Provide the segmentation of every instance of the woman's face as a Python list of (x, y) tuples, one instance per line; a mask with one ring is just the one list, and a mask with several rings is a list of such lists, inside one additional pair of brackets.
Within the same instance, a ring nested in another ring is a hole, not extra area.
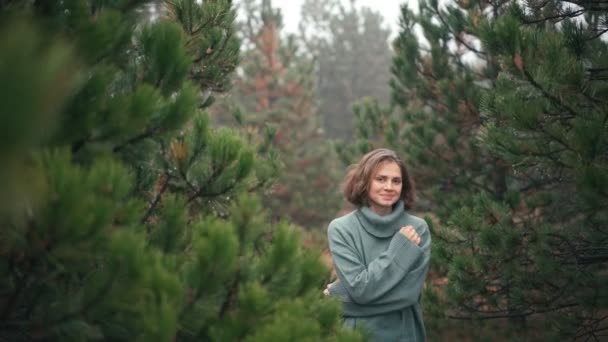
[(400, 198), (402, 189), (402, 176), (400, 167), (396, 162), (390, 161), (384, 161), (378, 165), (372, 176), (369, 187), (368, 194), (369, 205), (372, 210), (380, 215), (392, 212), (392, 205), (396, 203)]

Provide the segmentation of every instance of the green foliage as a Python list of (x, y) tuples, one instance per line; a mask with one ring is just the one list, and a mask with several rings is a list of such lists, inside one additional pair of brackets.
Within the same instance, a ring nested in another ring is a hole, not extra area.
[[(167, 0), (168, 17), (180, 25), (187, 38), (185, 47), (193, 63), (190, 73), (191, 77), (200, 87), (202, 92), (212, 91), (227, 91), (230, 86), (230, 75), (239, 62), (239, 40), (236, 38), (233, 25), (236, 17), (236, 13), (231, 0), (205, 1), (203, 6), (196, 5), (190, 0)], [(211, 104), (207, 97), (203, 103), (205, 108)]]
[[(28, 25), (18, 18), (11, 20), (5, 19), (0, 26), (2, 61), (0, 65), (0, 77), (4, 85), (0, 94), (0, 100), (4, 104), (0, 118), (0, 162), (3, 166), (0, 170), (0, 213), (9, 212), (34, 203), (28, 204), (26, 198), (34, 201), (37, 193), (43, 191), (44, 186), (41, 181), (42, 175), (36, 170), (28, 166), (22, 157), (28, 150), (47, 142), (56, 128), (56, 123), (60, 111), (79, 82), (78, 66), (68, 60), (72, 55), (72, 51), (68, 45), (55, 37), (44, 38), (38, 30)], [(24, 94), (31, 94), (28, 100), (24, 102)]]
[[(315, 103), (315, 82), (314, 59), (300, 49), (294, 36), (282, 37), (281, 32), (281, 15), (271, 1), (250, 0), (242, 3), (246, 19), (241, 22), (239, 33), (243, 41), (243, 53), (242, 72), (235, 76), (235, 88), (232, 96), (221, 102), (214, 114), (217, 123), (234, 127), (248, 135), (251, 142), (259, 146), (258, 150), (266, 159), (265, 165), (261, 165), (254, 171), (261, 177), (266, 178), (281, 169), (280, 173), (266, 193), (264, 201), (276, 220), (286, 217), (308, 230), (324, 228), (339, 210), (340, 200), (338, 188), (340, 174), (330, 145), (326, 140)], [(234, 120), (228, 121), (225, 116), (227, 112), (232, 112)]]
[(72, 0), (57, 2), (20, 1), (0, 2), (0, 69), (2, 109), (0, 115), (3, 133), (0, 139), (2, 191), (0, 197), (0, 340), (20, 341), (43, 340), (79, 341), (86, 340), (140, 341), (234, 340), (289, 337), (316, 340), (343, 340), (358, 337), (341, 331), (337, 303), (322, 298), (321, 290), (330, 273), (321, 262), (318, 253), (304, 249), (297, 233), (286, 223), (274, 224), (266, 216), (255, 193), (273, 176), (260, 165), (265, 159), (256, 146), (230, 129), (212, 129), (207, 114), (200, 110), (211, 104), (210, 91), (225, 90), (238, 57), (238, 41), (232, 38), (234, 14), (230, 1), (170, 1), (169, 17), (145, 21), (144, 1), (98, 1)]
[(162, 22), (158, 24), (144, 28), (141, 37), (141, 44), (143, 52), (143, 79), (148, 83), (153, 84), (160, 88), (164, 94), (170, 94), (176, 90), (176, 86), (180, 85), (190, 68), (190, 61), (187, 52), (181, 48), (185, 42), (185, 37), (182, 32), (180, 27), (177, 23), (167, 22)]
[[(58, 40), (45, 41), (37, 31), (23, 22), (16, 21), (2, 24), (2, 36), (6, 38), (0, 43), (3, 54), (3, 61), (0, 72), (3, 81), (14, 86), (4, 88), (0, 98), (7, 108), (11, 108), (11, 115), (2, 115), (1, 154), (3, 158), (8, 158), (28, 147), (45, 141), (53, 131), (56, 116), (78, 80), (78, 74), (71, 72), (74, 66), (69, 64), (67, 60), (71, 55), (72, 51), (67, 45)], [(30, 93), (37, 95), (33, 99), (39, 101), (22, 101), (21, 94)], [(52, 87), (55, 92), (47, 94), (47, 90)], [(42, 59), (46, 63), (34, 63), (38, 59)]]

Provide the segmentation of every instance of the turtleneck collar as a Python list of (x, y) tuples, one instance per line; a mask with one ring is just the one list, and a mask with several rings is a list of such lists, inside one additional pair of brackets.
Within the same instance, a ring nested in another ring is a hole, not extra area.
[(400, 228), (398, 223), (405, 213), (402, 199), (394, 205), (391, 213), (381, 216), (376, 213), (367, 206), (360, 207), (357, 211), (356, 214), (363, 228), (369, 233), (374, 236), (384, 238), (393, 236)]

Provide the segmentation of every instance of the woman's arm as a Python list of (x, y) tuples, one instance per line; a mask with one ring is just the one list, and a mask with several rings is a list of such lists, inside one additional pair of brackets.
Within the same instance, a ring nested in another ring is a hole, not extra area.
[(330, 227), (328, 234), (330, 248), (340, 283), (339, 286), (343, 286), (350, 297), (356, 304), (380, 304), (402, 301), (406, 304), (418, 301), (430, 257), (430, 235), (428, 229), (425, 225), (418, 228), (420, 240), (419, 247), (402, 233), (397, 233), (392, 239), (387, 250), (365, 267), (354, 247), (347, 243), (348, 239), (337, 227)]

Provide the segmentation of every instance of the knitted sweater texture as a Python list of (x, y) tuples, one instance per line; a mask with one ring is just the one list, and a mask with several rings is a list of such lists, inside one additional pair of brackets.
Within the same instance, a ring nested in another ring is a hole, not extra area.
[[(397, 314), (402, 318), (393, 329), (400, 329), (399, 336), (410, 336), (402, 340), (422, 341), (426, 338), (420, 305), (420, 297), (429, 264), (431, 240), (428, 226), (424, 220), (404, 211), (402, 202), (398, 202), (392, 212), (388, 215), (380, 216), (367, 207), (363, 207), (332, 221), (328, 229), (328, 240), (338, 280), (330, 285), (330, 295), (339, 299), (343, 304), (343, 314), (345, 318), (353, 317), (357, 318), (374, 317)], [(421, 238), (420, 245), (416, 245), (399, 232), (400, 228), (412, 224)]]

